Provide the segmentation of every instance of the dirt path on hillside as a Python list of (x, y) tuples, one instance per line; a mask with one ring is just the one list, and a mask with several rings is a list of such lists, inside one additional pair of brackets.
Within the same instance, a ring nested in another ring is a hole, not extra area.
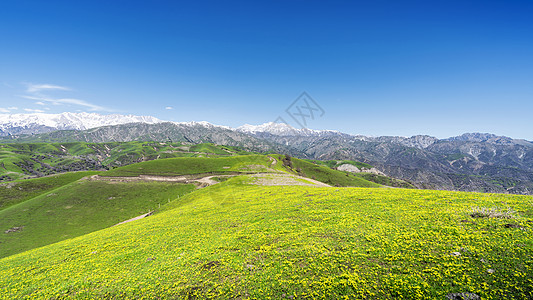
[(114, 182), (122, 182), (145, 181), (151, 181), (172, 182), (189, 183), (190, 179), (184, 176), (159, 176), (145, 175), (141, 175), (134, 177), (111, 177), (96, 175), (89, 176), (89, 180), (105, 181)]
[[(111, 183), (132, 182), (149, 182), (153, 181), (164, 182), (170, 182), (190, 184), (195, 184), (199, 188), (204, 188), (219, 183), (219, 181), (212, 179), (216, 177), (231, 177), (238, 176), (238, 174), (234, 175), (212, 175), (200, 177), (195, 177), (190, 175), (186, 176), (164, 176), (142, 175), (135, 177), (108, 177), (97, 175), (92, 175), (87, 180), (104, 181)], [(254, 178), (253, 185), (274, 186), (287, 186), (292, 185), (301, 186), (332, 187), (329, 185), (310, 178), (284, 173), (274, 172), (276, 173), (265, 173), (243, 174)], [(274, 163), (278, 161), (273, 158)]]
[(273, 157), (272, 156), (268, 156), (268, 158), (269, 158), (271, 162), (270, 166), (271, 168), (276, 165), (278, 161)]
[(123, 224), (137, 220), (150, 216), (153, 214), (153, 211), (147, 213), (130, 219), (116, 224), (112, 226), (112, 227)]
[(238, 175), (211, 175), (213, 176), (208, 176), (194, 180), (199, 183), (200, 183), (199, 189), (205, 187), (219, 183), (218, 181), (212, 179), (212, 178), (217, 177), (233, 177)]
[(162, 176), (144, 175), (140, 175), (136, 177), (108, 177), (97, 175), (89, 176), (89, 180), (104, 181), (112, 183), (129, 182), (149, 182), (153, 181), (164, 182), (170, 182), (190, 184), (196, 184), (200, 188), (206, 187), (215, 184), (219, 182), (213, 179), (215, 177), (232, 177), (237, 175), (213, 175), (195, 178), (191, 176)]

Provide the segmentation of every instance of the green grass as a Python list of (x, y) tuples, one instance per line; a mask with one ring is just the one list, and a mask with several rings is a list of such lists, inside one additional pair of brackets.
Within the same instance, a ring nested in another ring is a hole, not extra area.
[[(372, 173), (362, 172), (360, 173), (352, 173), (353, 177), (361, 178), (368, 181), (375, 183), (379, 185), (383, 185), (392, 187), (409, 188), (417, 188), (412, 184), (403, 180), (390, 177)], [(333, 169), (345, 164), (349, 164), (355, 166), (361, 170), (374, 168), (371, 165), (364, 163), (356, 161), (346, 160), (329, 160), (325, 161), (315, 160), (305, 160), (313, 163), (320, 166), (324, 166)], [(342, 184), (338, 186), (367, 186), (369, 185), (355, 184)]]
[[(448, 293), (463, 292), (475, 293), (483, 299), (530, 299), (533, 295), (533, 242), (531, 238), (531, 218), (519, 213), (531, 209), (533, 197), (420, 190), (369, 188), (266, 187), (243, 185), (246, 180), (240, 177), (188, 194), (180, 199), (179, 205), (151, 217), (8, 257), (0, 260), (0, 299), (33, 298), (59, 299), (66, 298), (88, 298), (203, 299), (208, 298), (231, 299), (286, 299), (290, 297), (314, 299), (444, 299)], [(472, 207), (503, 207), (508, 207), (518, 212), (513, 219), (470, 217)]]
[(200, 144), (194, 145), (190, 147), (189, 151), (193, 152), (210, 153), (221, 155), (228, 155), (231, 153), (227, 151), (226, 151), (222, 148), (216, 147), (215, 145), (208, 143), (204, 143)]
[[(202, 174), (206, 173), (215, 174), (236, 173), (234, 172), (245, 173), (270, 172), (269, 168), (271, 163), (268, 157), (263, 155), (249, 155), (247, 156), (219, 157), (215, 158), (203, 158), (199, 157), (193, 158), (174, 158), (162, 160), (155, 160), (122, 167), (111, 170), (102, 174), (102, 176), (114, 177), (115, 176), (123, 176), (130, 177), (142, 175), (174, 176), (188, 174)], [(272, 167), (279, 170), (283, 169), (278, 165)]]
[(322, 182), (334, 186), (341, 186), (345, 187), (349, 186), (358, 187), (376, 187), (380, 186), (379, 184), (369, 181), (356, 175), (332, 169), (322, 166), (317, 165), (308, 161), (295, 158), (292, 158), (293, 170), (300, 170), (299, 174)]
[[(109, 183), (105, 182), (81, 180), (63, 186), (31, 199), (9, 207), (0, 211), (0, 257), (3, 257), (85, 234), (111, 226), (120, 222), (157, 209), (162, 205), (174, 200), (180, 196), (195, 189), (194, 185), (190, 184), (165, 183), (161, 182), (131, 183)], [(23, 227), (21, 231), (9, 233), (3, 233), (7, 230), (15, 227)]]
[(25, 201), (47, 192), (75, 181), (86, 176), (97, 174), (98, 172), (87, 171), (85, 172), (75, 172), (56, 175), (34, 179), (22, 180), (0, 184), (0, 211), (14, 205)]
[(157, 160), (140, 163), (118, 168), (102, 173), (102, 176), (109, 177), (133, 177), (141, 175), (174, 176), (181, 175), (204, 174), (252, 173), (282, 171), (280, 172), (298, 173), (303, 176), (307, 177), (335, 186), (378, 187), (380, 185), (355, 175), (331, 169), (302, 160), (296, 158), (292, 158), (293, 165), (292, 169), (285, 167), (282, 160), (283, 156), (279, 155), (271, 155), (279, 161), (273, 165), (269, 156), (261, 155), (248, 155), (246, 156), (241, 156), (210, 158), (177, 158), (162, 160)]
[(109, 169), (139, 162), (165, 158), (210, 156), (223, 156), (244, 155), (251, 154), (236, 147), (230, 147), (206, 143), (195, 145), (186, 145), (179, 143), (145, 142), (134, 141), (121, 143), (116, 142), (110, 143), (88, 143), (80, 142), (58, 143), (0, 143), (0, 182), (41, 176), (72, 171)]
[(392, 187), (409, 188), (416, 188), (414, 185), (406, 181), (390, 177), (372, 173), (358, 173), (357, 176), (359, 176), (369, 181), (370, 181), (383, 185)]

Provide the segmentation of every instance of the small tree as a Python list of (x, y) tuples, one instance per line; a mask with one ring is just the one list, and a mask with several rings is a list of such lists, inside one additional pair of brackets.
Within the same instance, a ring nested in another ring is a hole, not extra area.
[(285, 157), (281, 160), (283, 161), (283, 165), (287, 167), (293, 168), (292, 159), (291, 161), (291, 156), (287, 154), (285, 154)]

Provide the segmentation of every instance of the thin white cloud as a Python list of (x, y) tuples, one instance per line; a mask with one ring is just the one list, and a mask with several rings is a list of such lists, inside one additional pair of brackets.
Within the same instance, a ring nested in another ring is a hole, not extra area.
[(24, 111), (28, 112), (37, 113), (42, 113), (45, 111), (37, 109), (24, 108)]
[(101, 106), (95, 105), (83, 100), (77, 99), (70, 99), (66, 98), (68, 99), (59, 99), (53, 100), (56, 102), (62, 104), (70, 104), (82, 106), (89, 108), (89, 110), (94, 111), (106, 111), (110, 110)]
[(9, 113), (14, 110), (18, 110), (18, 108), (16, 107), (9, 107), (5, 108), (0, 108), (0, 113)]
[(19, 95), (19, 97), (31, 100), (45, 101), (50, 102), (53, 100), (51, 99), (46, 99), (42, 97), (33, 96), (27, 95)]
[(71, 89), (67, 87), (57, 85), (49, 84), (27, 84), (27, 92), (30, 93), (37, 93), (42, 91), (59, 90), (66, 91), (70, 91)]
[(82, 106), (89, 109), (91, 111), (108, 111), (108, 112), (112, 111), (111, 109), (98, 105), (90, 103), (84, 100), (78, 99), (66, 98), (56, 99), (45, 96), (38, 93), (34, 93), (33, 95), (21, 95), (20, 97), (27, 99), (33, 100), (37, 100), (36, 104), (42, 105), (46, 105), (46, 103), (50, 103), (54, 105), (75, 105)]
[(168, 106), (164, 108), (167, 110), (171, 110), (174, 108), (170, 106)]

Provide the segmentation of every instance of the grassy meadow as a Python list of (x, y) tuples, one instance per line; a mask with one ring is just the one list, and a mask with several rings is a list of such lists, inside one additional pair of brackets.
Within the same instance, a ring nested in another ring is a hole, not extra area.
[(327, 188), (292, 186), (248, 186), (246, 177), (240, 176), (188, 194), (153, 216), (0, 259), (0, 294), (4, 299), (29, 298), (61, 299), (66, 298), (157, 299), (161, 298), (280, 299), (442, 299), (450, 293), (474, 293), (484, 299), (530, 299), (533, 295), (533, 241), (531, 237), (533, 214), (533, 198), (524, 196), (402, 189), (366, 188)]
[[(236, 149), (204, 144), (194, 148), (180, 148), (196, 155), (211, 150), (209, 157), (181, 157), (141, 162), (100, 172), (78, 172), (4, 183), (0, 187), (0, 299), (299, 299), (442, 299), (455, 293), (472, 293), (484, 299), (533, 299), (533, 197), (525, 196), (388, 188), (365, 179), (363, 175), (335, 170), (332, 162), (321, 164), (281, 155), (243, 155)], [(127, 223), (112, 226), (148, 212), (153, 215)], [(164, 177), (185, 178), (183, 182), (166, 182)], [(233, 153), (227, 156), (215, 154), (216, 149)], [(332, 187), (321, 187), (309, 179), (324, 183)], [(155, 176), (152, 181), (139, 175)]]

